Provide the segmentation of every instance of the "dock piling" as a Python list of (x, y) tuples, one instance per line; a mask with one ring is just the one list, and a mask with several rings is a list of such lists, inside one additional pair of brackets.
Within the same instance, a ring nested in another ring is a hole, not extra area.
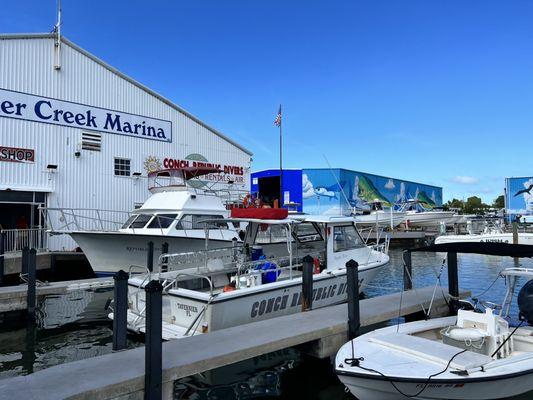
[(113, 329), (113, 352), (127, 348), (127, 317), (128, 301), (127, 296), (128, 290), (127, 285), (128, 279), (128, 275), (124, 270), (120, 270), (113, 276), (114, 282)]
[(25, 246), (22, 250), (21, 263), (21, 274), (26, 274), (28, 273), (29, 253), (29, 247)]
[(453, 314), (458, 310), (459, 291), (458, 278), (458, 274), (457, 253), (453, 252), (447, 253), (448, 277), (448, 282), (450, 301), (450, 310)]
[(4, 262), (5, 245), (6, 233), (2, 231), (0, 231), (0, 285), (3, 284), (4, 276), (4, 269), (5, 261)]
[(352, 259), (346, 263), (347, 277), (348, 314), (348, 339), (351, 340), (358, 336), (360, 328), (360, 318), (359, 295), (358, 263)]
[(145, 388), (144, 399), (149, 400), (162, 399), (162, 288), (161, 283), (157, 280), (152, 280), (145, 286), (146, 298), (146, 323), (145, 346)]
[(31, 321), (35, 321), (36, 297), (36, 250), (37, 249), (33, 248), (28, 251), (28, 263), (27, 265), (28, 271), (27, 305), (28, 319)]
[(312, 309), (313, 295), (313, 258), (307, 254), (303, 259), (302, 276), (302, 311), (308, 311)]
[(153, 272), (153, 267), (154, 247), (154, 243), (151, 241), (148, 242), (147, 257), (147, 267), (150, 272)]
[(408, 250), (404, 250), (402, 255), (404, 268), (403, 269), (403, 290), (411, 290), (412, 288), (412, 253)]
[[(163, 257), (162, 260), (161, 268), (161, 272), (167, 272), (168, 270), (168, 257)], [(162, 245), (162, 255), (170, 253), (169, 252), (169, 246), (168, 242), (164, 242)]]

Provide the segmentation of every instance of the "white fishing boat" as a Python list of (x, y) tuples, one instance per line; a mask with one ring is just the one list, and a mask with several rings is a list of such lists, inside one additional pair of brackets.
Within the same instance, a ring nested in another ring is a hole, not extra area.
[(159, 280), (163, 286), (163, 338), (171, 339), (203, 333), (298, 312), (301, 308), (302, 298), (302, 261), (305, 255), (312, 257), (314, 267), (313, 282), (314, 288), (313, 308), (332, 305), (346, 301), (346, 264), (351, 258), (359, 263), (360, 285), (364, 287), (389, 261), (387, 242), (371, 247), (365, 245), (358, 232), (353, 217), (313, 216), (298, 215), (290, 218), (274, 219), (240, 218), (224, 220), (229, 223), (242, 221), (247, 224), (244, 242), (230, 249), (214, 249), (185, 254), (175, 254), (163, 255), (157, 272), (131, 277), (128, 282), (129, 290), (128, 328), (136, 332), (145, 332), (145, 285), (152, 280)]
[[(461, 235), (444, 235), (438, 236), (435, 240), (435, 244), (462, 243), (460, 242), (479, 243), (487, 242), (492, 243), (506, 243), (513, 244), (513, 232), (505, 232), (501, 224), (497, 223), (488, 224), (487, 222), (483, 231), (484, 232), (476, 233), (469, 232), (469, 234)], [(533, 233), (523, 232), (518, 232), (517, 236), (518, 240), (517, 244), (524, 245), (533, 245)]]
[(418, 200), (411, 199), (401, 204), (398, 210), (406, 213), (405, 218), (406, 227), (433, 227), (440, 226), (442, 223), (449, 224), (453, 221), (455, 216), (453, 211), (448, 211), (433, 209), (425, 209)]
[(393, 229), (405, 220), (406, 213), (401, 211), (396, 211), (392, 208), (385, 210), (380, 202), (378, 201), (372, 203), (369, 210), (364, 210), (353, 212), (358, 225), (364, 227), (372, 227), (377, 225), (381, 228), (388, 228)]
[[(459, 310), (456, 316), (407, 323), (376, 330), (358, 337), (342, 346), (337, 354), (335, 362), (336, 373), (352, 394), (361, 400), (386, 400), (412, 398), (417, 399), (445, 399), (478, 400), (507, 398), (533, 391), (533, 327), (523, 323), (533, 324), (533, 281), (527, 282), (517, 296), (521, 319), (515, 327), (509, 327), (509, 310), (518, 277), (533, 279), (533, 270), (521, 268), (511, 268), (500, 272), (507, 280), (507, 293), (501, 306), (488, 302), (482, 303), (485, 311)], [(500, 309), (499, 316), (493, 312)]]
[[(68, 233), (78, 244), (86, 256), (94, 271), (99, 275), (112, 274), (121, 269), (128, 271), (131, 266), (145, 266), (147, 261), (148, 242), (153, 242), (155, 260), (162, 252), (163, 244), (167, 243), (170, 252), (196, 251), (206, 248), (206, 234), (210, 237), (209, 247), (218, 247), (232, 246), (232, 240), (238, 240), (238, 230), (233, 224), (222, 220), (229, 216), (229, 210), (219, 192), (193, 187), (194, 178), (210, 173), (220, 172), (218, 170), (207, 168), (189, 168), (185, 169), (163, 170), (149, 174), (149, 189), (152, 194), (140, 208), (134, 210), (119, 230), (96, 229), (59, 231), (54, 233)], [(199, 223), (199, 220), (211, 219), (208, 225)], [(81, 220), (78, 215), (75, 221)], [(97, 227), (106, 225), (100, 223)]]

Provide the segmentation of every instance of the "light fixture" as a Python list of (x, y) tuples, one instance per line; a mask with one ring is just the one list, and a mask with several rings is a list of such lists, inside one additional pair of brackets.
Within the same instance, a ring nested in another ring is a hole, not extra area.
[(139, 177), (143, 174), (140, 172), (135, 172), (131, 175), (135, 177)]
[(79, 158), (81, 156), (81, 152), (79, 151), (77, 151), (74, 153), (75, 157)]
[(56, 169), (57, 171), (58, 166), (54, 164), (48, 164), (46, 168), (51, 172), (55, 171)]

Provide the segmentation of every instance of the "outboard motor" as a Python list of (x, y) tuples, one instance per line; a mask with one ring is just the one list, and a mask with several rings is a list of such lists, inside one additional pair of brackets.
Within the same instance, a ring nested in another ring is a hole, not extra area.
[(518, 295), (517, 303), (520, 311), (519, 315), (521, 319), (525, 319), (530, 326), (533, 326), (533, 280), (530, 280), (522, 287)]

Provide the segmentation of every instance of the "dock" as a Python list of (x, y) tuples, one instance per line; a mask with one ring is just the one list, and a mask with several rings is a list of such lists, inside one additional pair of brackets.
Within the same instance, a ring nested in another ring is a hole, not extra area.
[[(347, 304), (333, 306), (257, 322), (163, 343), (163, 391), (165, 399), (171, 396), (174, 380), (286, 348), (305, 344), (317, 356), (324, 357), (335, 354), (339, 347), (347, 341)], [(126, 398), (131, 399), (144, 398), (145, 350), (141, 347), (56, 366), (27, 375), (0, 380), (0, 399), (14, 399), (24, 393), (25, 399), (89, 399)], [(433, 287), (425, 287), (362, 300), (360, 304), (362, 326), (369, 326), (388, 321), (397, 317), (420, 313), (422, 304), (427, 308), (433, 293)], [(432, 316), (442, 316), (448, 312), (447, 299), (438, 289), (433, 304)], [(461, 297), (467, 296), (468, 292), (462, 292)], [(403, 305), (399, 310), (400, 298)]]
[[(42, 283), (36, 286), (36, 295), (38, 300), (49, 295), (62, 295), (77, 290), (105, 288), (112, 288), (114, 284), (113, 278), (94, 278), (81, 280), (71, 281), (52, 282)], [(20, 285), (0, 287), (0, 313), (15, 311), (24, 311), (27, 307), (27, 284)]]

